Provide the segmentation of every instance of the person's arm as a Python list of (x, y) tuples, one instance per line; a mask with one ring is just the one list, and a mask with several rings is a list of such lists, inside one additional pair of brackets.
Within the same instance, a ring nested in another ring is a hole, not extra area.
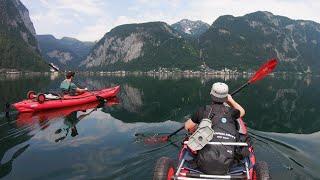
[(187, 131), (192, 133), (193, 132), (196, 130), (196, 125), (198, 124), (194, 123), (191, 119), (188, 119), (185, 123), (185, 128)]
[(88, 90), (86, 89), (88, 88), (81, 89), (83, 88), (78, 88), (73, 82), (71, 85), (71, 88), (76, 90), (77, 93), (82, 93)]
[(202, 107), (198, 109), (199, 110), (195, 112), (185, 123), (185, 128), (188, 132), (192, 133), (196, 130), (197, 126), (197, 124), (199, 124), (203, 117), (204, 112), (205, 108), (206, 107)]
[(82, 93), (88, 90), (86, 88), (84, 89), (78, 88), (77, 86), (76, 91), (78, 93)]
[(229, 105), (235, 109), (239, 110), (240, 112), (240, 117), (243, 117), (245, 115), (245, 111), (244, 108), (235, 101), (229, 93), (227, 97), (227, 102)]

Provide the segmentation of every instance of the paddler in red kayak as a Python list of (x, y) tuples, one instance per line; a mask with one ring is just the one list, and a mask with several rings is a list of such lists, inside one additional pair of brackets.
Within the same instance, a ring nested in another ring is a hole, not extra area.
[[(237, 129), (237, 125), (236, 120), (244, 116), (246, 111), (228, 94), (228, 85), (224, 83), (218, 82), (213, 84), (210, 94), (212, 98), (212, 104), (199, 108), (197, 112), (193, 114), (193, 115), (190, 119), (186, 121), (185, 125), (185, 129), (193, 133), (196, 129), (198, 124), (199, 124), (205, 119), (209, 119), (212, 123), (211, 127), (214, 133), (212, 141), (221, 142), (236, 142), (239, 136)], [(235, 151), (233, 146), (204, 146), (201, 150), (197, 151), (197, 155), (195, 159), (191, 164), (197, 168), (201, 171), (210, 174), (224, 174), (228, 172), (228, 170), (234, 159)]]
[(88, 90), (87, 89), (87, 88), (82, 89), (77, 87), (72, 81), (73, 77), (74, 79), (75, 72), (70, 71), (66, 74), (66, 78), (65, 80), (61, 82), (60, 87), (61, 90), (63, 94), (76, 95), (78, 95), (83, 93)]

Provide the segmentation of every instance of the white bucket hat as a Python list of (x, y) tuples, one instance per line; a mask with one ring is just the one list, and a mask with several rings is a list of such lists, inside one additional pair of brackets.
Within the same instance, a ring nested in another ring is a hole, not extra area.
[(229, 89), (227, 84), (219, 82), (217, 82), (213, 84), (211, 90), (210, 95), (211, 93), (213, 101), (218, 102), (226, 102), (227, 100), (228, 91)]

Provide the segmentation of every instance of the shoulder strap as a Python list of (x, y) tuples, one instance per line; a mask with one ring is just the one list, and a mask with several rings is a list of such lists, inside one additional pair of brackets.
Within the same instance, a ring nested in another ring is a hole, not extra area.
[(70, 92), (71, 86), (71, 80), (69, 83), (68, 92)]
[(215, 115), (216, 115), (215, 110), (218, 110), (214, 107), (215, 105), (213, 102), (211, 105), (211, 108), (207, 118), (211, 120), (213, 119)]
[(211, 115), (213, 109), (213, 105), (211, 105), (211, 108), (207, 118), (210, 119), (212, 118)]

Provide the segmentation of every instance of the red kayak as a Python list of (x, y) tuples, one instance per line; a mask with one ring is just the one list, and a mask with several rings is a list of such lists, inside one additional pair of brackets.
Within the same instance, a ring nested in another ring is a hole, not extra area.
[(75, 96), (65, 95), (62, 97), (58, 99), (50, 100), (46, 100), (43, 102), (38, 102), (37, 100), (33, 99), (24, 100), (20, 102), (13, 104), (13, 107), (19, 111), (20, 113), (27, 112), (32, 112), (41, 111), (66, 107), (79, 105), (86, 104), (92, 102), (94, 102), (98, 100), (98, 98), (105, 98), (103, 99), (114, 97), (117, 95), (120, 90), (120, 86), (104, 89), (97, 91), (84, 92), (83, 94)]
[[(85, 111), (89, 109), (97, 108), (99, 104), (98, 100), (93, 102), (89, 103), (80, 105), (72, 106), (64, 108), (57, 109), (53, 109), (42, 111), (37, 112), (21, 113), (17, 116), (17, 125), (18, 127), (29, 126), (38, 123), (40, 124), (45, 121), (57, 119), (67, 116), (73, 112), (78, 111)], [(104, 106), (110, 107), (114, 105), (119, 104), (119, 101), (117, 97), (113, 97), (113, 98), (108, 99)]]

